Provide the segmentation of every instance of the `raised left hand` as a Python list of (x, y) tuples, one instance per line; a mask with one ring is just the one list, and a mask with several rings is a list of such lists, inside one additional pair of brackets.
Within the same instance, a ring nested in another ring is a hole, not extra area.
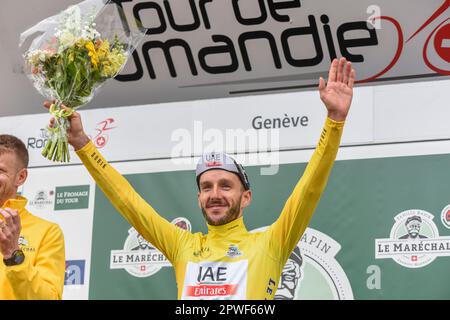
[(325, 81), (321, 76), (319, 85), (320, 97), (324, 103), (328, 111), (328, 117), (336, 121), (344, 121), (348, 114), (353, 96), (353, 90), (355, 79), (355, 71), (352, 67), (351, 62), (349, 62), (344, 58), (339, 59), (341, 60), (334, 59), (330, 67), (328, 80), (325, 84)]
[(17, 211), (7, 208), (4, 210), (0, 208), (0, 214), (3, 216), (4, 220), (0, 220), (0, 251), (3, 255), (3, 259), (9, 259), (15, 251), (19, 249), (19, 245), (18, 243), (20, 235), (21, 229), (21, 223), (19, 215)]

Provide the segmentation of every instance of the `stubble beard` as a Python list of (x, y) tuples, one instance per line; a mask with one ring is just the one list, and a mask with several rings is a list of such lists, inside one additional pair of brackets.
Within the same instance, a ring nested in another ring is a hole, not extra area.
[(209, 218), (207, 214), (204, 206), (202, 206), (202, 212), (204, 217), (209, 225), (216, 226), (218, 226), (226, 224), (238, 218), (240, 213), (241, 208), (240, 203), (241, 203), (242, 195), (241, 195), (238, 200), (234, 205), (230, 206), (230, 208), (223, 217), (218, 220), (213, 220)]

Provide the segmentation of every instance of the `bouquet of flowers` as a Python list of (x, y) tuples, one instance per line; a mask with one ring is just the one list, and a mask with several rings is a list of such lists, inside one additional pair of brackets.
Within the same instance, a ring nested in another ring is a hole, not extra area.
[(20, 45), (22, 48), (26, 40), (37, 33), (41, 34), (24, 50), (25, 70), (27, 75), (37, 90), (49, 100), (54, 101), (49, 110), (50, 114), (55, 118), (55, 126), (47, 128), (48, 140), (42, 152), (43, 156), (51, 160), (59, 162), (70, 162), (67, 137), (67, 131), (69, 127), (68, 119), (75, 110), (91, 101), (97, 91), (106, 80), (113, 78), (121, 71), (134, 49), (142, 39), (145, 33), (137, 22), (137, 31), (132, 32), (122, 21), (123, 9), (109, 0), (86, 0), (76, 5), (70, 7), (61, 13), (46, 19), (21, 34)]

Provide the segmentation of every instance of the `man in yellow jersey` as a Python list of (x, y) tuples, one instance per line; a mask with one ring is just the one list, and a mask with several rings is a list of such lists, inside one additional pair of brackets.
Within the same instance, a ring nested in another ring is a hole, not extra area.
[(34, 216), (26, 209), (27, 199), (17, 194), (18, 187), (24, 184), (27, 178), (28, 152), (22, 141), (12, 135), (0, 135), (0, 269), (0, 300), (25, 299), (43, 299), (47, 300), (54, 299), (61, 299), (64, 284), (65, 266), (65, 248), (63, 235), (59, 226)]
[[(343, 58), (332, 62), (327, 83), (321, 77), (319, 86), (320, 96), (326, 106), (328, 114), (318, 145), (303, 175), (287, 201), (278, 219), (265, 231), (251, 234), (246, 230), (243, 220), (243, 209), (250, 205), (252, 198), (252, 193), (248, 179), (242, 167), (226, 154), (218, 153), (204, 155), (197, 164), (196, 172), (198, 188), (198, 203), (208, 224), (208, 234), (192, 233), (172, 224), (160, 216), (102, 156), (84, 132), (79, 113), (74, 113), (70, 120), (71, 127), (68, 133), (69, 142), (75, 149), (82, 162), (113, 205), (142, 236), (164, 254), (173, 265), (178, 287), (178, 299), (273, 299), (275, 294), (283, 267), (307, 226), (319, 200), (326, 183), (338, 150), (345, 120), (352, 102), (355, 73), (350, 63)], [(45, 107), (50, 105), (47, 101)]]

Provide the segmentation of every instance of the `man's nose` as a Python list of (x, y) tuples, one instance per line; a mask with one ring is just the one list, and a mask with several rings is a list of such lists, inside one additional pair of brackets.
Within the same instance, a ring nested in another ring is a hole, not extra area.
[(216, 198), (220, 198), (221, 196), (220, 192), (220, 188), (218, 186), (214, 186), (211, 191), (211, 198), (215, 199)]

